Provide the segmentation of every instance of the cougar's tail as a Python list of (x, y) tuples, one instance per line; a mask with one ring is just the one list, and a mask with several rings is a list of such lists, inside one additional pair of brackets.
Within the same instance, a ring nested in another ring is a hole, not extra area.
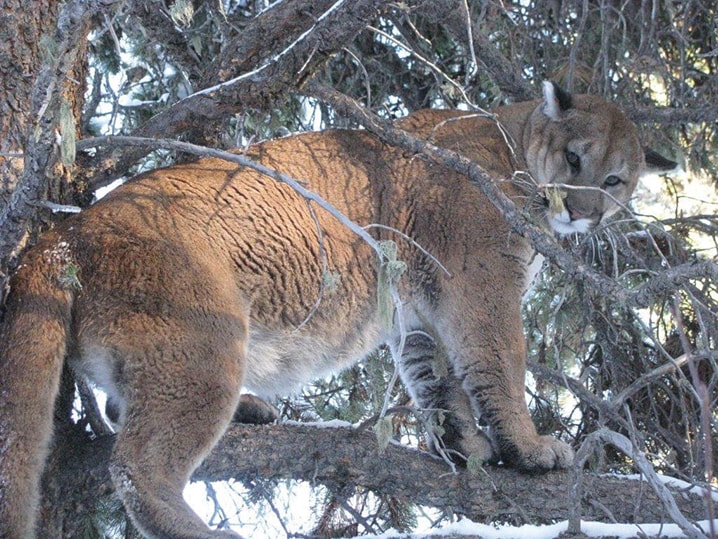
[(59, 385), (69, 332), (73, 290), (73, 285), (68, 280), (68, 273), (74, 275), (74, 268), (69, 260), (66, 244), (60, 243), (52, 249), (35, 248), (29, 252), (12, 280), (4, 323), (0, 331), (0, 539), (26, 539), (34, 537), (35, 515), (39, 499), (39, 484), (53, 429), (53, 408)]

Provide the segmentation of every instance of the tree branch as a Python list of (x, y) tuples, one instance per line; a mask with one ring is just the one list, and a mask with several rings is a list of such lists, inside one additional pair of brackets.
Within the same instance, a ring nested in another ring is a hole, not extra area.
[[(337, 490), (360, 487), (386, 493), (400, 500), (463, 514), (474, 520), (523, 522), (527, 519), (544, 522), (567, 519), (573, 500), (569, 496), (570, 472), (554, 472), (543, 475), (523, 475), (511, 469), (488, 467), (474, 475), (463, 469), (453, 475), (443, 461), (411, 448), (392, 443), (381, 453), (372, 431), (345, 427), (321, 428), (315, 425), (281, 424), (260, 426), (233, 424), (192, 478), (196, 481), (219, 481), (233, 478), (240, 481), (250, 481), (257, 478), (303, 480)], [(111, 491), (107, 464), (115, 437), (107, 437), (79, 444), (76, 437), (71, 437), (66, 447), (60, 438), (53, 452), (60, 467), (47, 474), (54, 484), (63, 506), (92, 511), (92, 500), (99, 494)], [(640, 486), (640, 482), (613, 477), (584, 474), (580, 513), (584, 520), (606, 520), (606, 509), (620, 522), (661, 522), (669, 520), (657, 497)], [(704, 519), (704, 507), (700, 496), (684, 493), (676, 497), (679, 509), (690, 520)]]
[(686, 123), (705, 123), (709, 124), (718, 121), (718, 108), (711, 106), (698, 106), (685, 106), (678, 108), (652, 106), (646, 107), (635, 107), (627, 106), (623, 107), (624, 113), (633, 121), (640, 124), (645, 124), (649, 123), (674, 126)]
[[(230, 42), (208, 70), (203, 81), (208, 87), (181, 100), (149, 120), (132, 134), (145, 137), (160, 136), (167, 138), (178, 135), (198, 125), (206, 124), (247, 109), (271, 110), (279, 101), (286, 99), (289, 90), (300, 88), (328, 57), (345, 46), (379, 14), (393, 8), (392, 4), (377, 0), (292, 0), (278, 3), (272, 8), (259, 15)], [(115, 162), (111, 152), (99, 152), (94, 162), (102, 163), (108, 160), (114, 165), (97, 174), (93, 180), (93, 188), (106, 185), (127, 171), (130, 166), (147, 153), (147, 149), (137, 148)], [(281, 40), (267, 41), (267, 36), (282, 36)]]
[[(654, 470), (644, 453), (636, 448), (629, 439), (618, 433), (602, 428), (588, 436), (576, 456), (577, 461), (574, 470), (575, 479), (572, 484), (572, 499), (575, 506), (579, 506), (583, 493), (583, 479), (580, 469), (597, 448), (605, 444), (611, 444), (631, 458), (661, 501), (661, 503), (666, 509), (672, 521), (678, 524), (687, 537), (698, 539), (707, 539), (706, 535), (698, 528), (693, 526), (677, 506), (675, 498)], [(580, 517), (581, 511), (572, 506), (569, 532), (580, 532)]]

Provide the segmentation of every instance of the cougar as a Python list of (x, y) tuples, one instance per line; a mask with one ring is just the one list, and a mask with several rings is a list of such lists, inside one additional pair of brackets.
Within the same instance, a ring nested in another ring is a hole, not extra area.
[[(514, 232), (493, 205), (465, 177), (421, 157), (390, 146), (362, 130), (326, 130), (252, 145), (245, 153), (255, 161), (297, 179), (379, 240), (393, 240), (407, 270), (397, 283), (403, 319), (390, 327), (380, 323), (377, 258), (371, 247), (322, 208), (309, 202), (292, 189), (252, 169), (213, 158), (142, 174), (52, 230), (24, 254), (11, 282), (0, 345), (0, 536), (9, 539), (34, 537), (40, 478), (52, 434), (53, 406), (65, 357), (76, 372), (88, 376), (118, 404), (119, 431), (109, 467), (116, 490), (139, 531), (151, 538), (202, 538), (239, 537), (232, 532), (210, 530), (182, 499), (183, 486), (232, 420), (243, 386), (262, 398), (291, 393), (307, 382), (353, 364), (386, 342), (395, 348), (401, 376), (417, 407), (426, 410), (436, 428), (429, 428), (429, 445), (458, 462), (473, 457), (483, 462), (496, 460), (532, 473), (570, 466), (573, 453), (567, 443), (537, 433), (525, 400), (525, 346), (520, 309), (534, 253), (528, 241)], [(552, 83), (543, 83), (543, 99), (498, 108), (492, 118), (473, 113), (422, 110), (398, 122), (399, 127), (479, 162), (517, 204), (558, 234), (584, 233), (618, 210), (629, 199), (641, 173), (674, 165), (641, 148), (636, 127), (614, 106), (596, 97), (568, 94)], [(549, 183), (565, 187), (555, 203), (548, 204), (541, 188)], [(478, 420), (489, 425), (488, 434), (480, 430)]]

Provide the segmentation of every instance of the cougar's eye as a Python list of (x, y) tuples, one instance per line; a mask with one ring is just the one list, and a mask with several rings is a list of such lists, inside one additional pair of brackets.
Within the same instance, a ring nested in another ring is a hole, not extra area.
[(565, 154), (565, 158), (567, 163), (571, 169), (572, 172), (575, 173), (579, 172), (581, 167), (580, 161), (580, 157), (576, 153), (569, 150), (566, 150)]
[(619, 177), (614, 175), (611, 175), (607, 176), (603, 183), (604, 187), (611, 187), (616, 186), (622, 183), (624, 181)]

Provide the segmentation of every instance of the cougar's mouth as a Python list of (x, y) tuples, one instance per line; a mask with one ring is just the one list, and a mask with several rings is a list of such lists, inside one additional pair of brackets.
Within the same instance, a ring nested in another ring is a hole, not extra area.
[(593, 219), (587, 218), (572, 218), (568, 210), (565, 208), (559, 212), (547, 212), (547, 220), (552, 230), (562, 235), (567, 235), (576, 233), (582, 234), (587, 232), (595, 223)]
[(546, 219), (552, 230), (561, 235), (567, 235), (576, 233), (583, 234), (587, 232), (594, 226), (602, 220), (602, 214), (598, 211), (592, 211), (586, 210), (569, 203), (568, 193), (559, 187), (547, 186), (544, 192), (543, 200), (545, 207), (546, 215)]

